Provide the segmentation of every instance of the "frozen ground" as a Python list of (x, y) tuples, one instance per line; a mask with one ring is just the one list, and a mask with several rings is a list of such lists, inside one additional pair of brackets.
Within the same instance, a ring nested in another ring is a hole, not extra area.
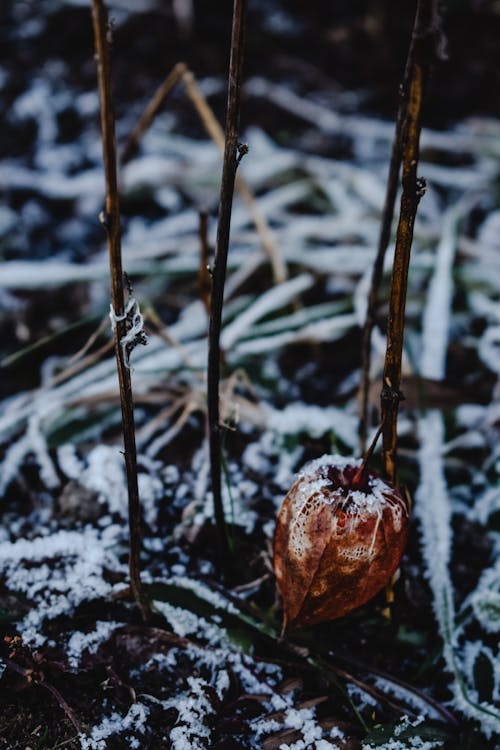
[[(415, 495), (414, 520), (391, 625), (382, 618), (378, 600), (347, 622), (323, 627), (321, 638), (306, 636), (297, 652), (278, 650), (279, 617), (270, 574), (270, 552), (275, 512), (303, 461), (329, 451), (356, 455), (359, 339), (377, 238), (393, 129), (392, 123), (334, 111), (324, 90), (300, 97), (289, 88), (254, 76), (246, 84), (245, 107), (270, 107), (280, 124), (293, 115), (301, 121), (300, 137), (286, 142), (254, 124), (243, 135), (251, 150), (240, 166), (287, 279), (274, 284), (271, 264), (245, 202), (236, 198), (222, 340), (227, 368), (224, 390), (226, 509), (232, 528), (238, 580), (223, 588), (214, 576), (208, 461), (204, 429), (204, 375), (207, 319), (195, 285), (199, 263), (198, 208), (209, 207), (209, 240), (214, 241), (220, 155), (212, 141), (183, 134), (189, 104), (180, 90), (147, 133), (135, 158), (123, 169), (124, 263), (146, 321), (150, 343), (133, 351), (131, 361), (137, 410), (140, 490), (144, 511), (144, 578), (159, 618), (154, 627), (143, 628), (123, 596), (127, 579), (126, 495), (114, 363), (109, 347), (107, 262), (97, 218), (104, 198), (95, 88), (68, 84), (71, 71), (52, 60), (14, 97), (6, 117), (11, 131), (30, 134), (30, 152), (7, 153), (0, 164), (0, 182), (7, 198), (0, 208), (0, 314), (4, 333), (2, 369), (10, 384), (0, 405), (0, 615), (10, 637), (18, 633), (24, 643), (6, 651), (0, 688), (12, 711), (11, 685), (26, 688), (24, 675), (5, 665), (37, 666), (77, 716), (78, 733), (54, 694), (43, 693), (52, 715), (59, 711), (60, 739), (73, 748), (282, 748), (433, 748), (456, 742), (445, 711), (455, 714), (464, 749), (492, 746), (500, 727), (498, 637), (500, 626), (499, 528), (500, 216), (498, 201), (500, 122), (471, 117), (445, 132), (423, 131), (420, 173), (428, 182), (419, 210), (410, 276), (404, 381), (409, 403), (401, 415), (401, 474)], [(381, 328), (374, 331), (372, 376), (379, 379), (385, 342)], [(43, 347), (12, 356), (40, 330), (50, 339)], [(222, 86), (214, 79), (200, 80), (201, 90), (216, 101)], [(123, 141), (137, 113), (120, 113), (117, 130)], [(347, 677), (324, 665), (338, 658), (352, 659)], [(12, 724), (0, 718), (0, 747), (11, 748), (8, 739)], [(70, 328), (60, 354), (56, 337), (85, 316), (85, 327)], [(5, 97), (13, 72), (0, 70)], [(116, 10), (118, 25), (130, 9), (123, 1)], [(84, 352), (80, 348), (93, 329), (99, 332)], [(66, 136), (67, 122), (77, 123), (74, 139)], [(23, 26), (26, 45), (38, 29)]]

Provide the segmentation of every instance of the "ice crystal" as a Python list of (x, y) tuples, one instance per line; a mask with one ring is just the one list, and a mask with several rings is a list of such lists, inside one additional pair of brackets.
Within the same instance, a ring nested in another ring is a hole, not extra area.
[(79, 735), (80, 746), (81, 750), (106, 750), (107, 746), (106, 739), (132, 729), (139, 734), (144, 734), (149, 711), (149, 707), (139, 702), (132, 704), (125, 716), (122, 716), (116, 712), (112, 713), (109, 717), (105, 716), (100, 723), (94, 726), (89, 736)]

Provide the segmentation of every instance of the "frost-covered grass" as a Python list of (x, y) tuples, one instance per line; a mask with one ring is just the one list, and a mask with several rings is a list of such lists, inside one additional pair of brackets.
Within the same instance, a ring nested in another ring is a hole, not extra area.
[[(220, 157), (214, 144), (179, 134), (179, 101), (160, 115), (122, 176), (124, 200), (139, 196), (165, 211), (161, 218), (124, 218), (124, 263), (149, 330), (149, 346), (133, 351), (131, 362), (137, 410), (140, 491), (144, 510), (144, 579), (163, 626), (142, 631), (138, 646), (132, 608), (121, 601), (127, 584), (127, 495), (119, 437), (116, 376), (110, 352), (81, 367), (68, 357), (46, 358), (37, 389), (17, 392), (0, 402), (0, 605), (12, 607), (13, 626), (28, 647), (43, 653), (56, 650), (72, 677), (109, 667), (91, 711), (82, 710), (82, 735), (69, 746), (90, 750), (120, 747), (210, 748), (225, 733), (224, 711), (237, 713), (240, 747), (258, 747), (267, 740), (283, 750), (353, 746), (429, 750), (448, 741), (432, 729), (443, 715), (424, 699), (427, 693), (455, 713), (463, 730), (483, 747), (500, 729), (500, 680), (497, 636), (500, 628), (499, 550), (500, 474), (498, 387), (500, 326), (499, 217), (495, 188), (500, 158), (500, 124), (478, 120), (463, 122), (447, 132), (424, 131), (422, 173), (429, 185), (419, 210), (409, 285), (406, 378), (421, 394), (400, 417), (401, 466), (416, 494), (411, 549), (395, 596), (410, 609), (396, 614), (414, 641), (405, 653), (410, 669), (395, 663), (387, 643), (377, 640), (384, 626), (376, 602), (343, 630), (341, 622), (325, 632), (325, 648), (357, 655), (353, 640), (370, 666), (370, 637), (385, 650), (379, 656), (423, 694), (361, 669), (364, 682), (408, 710), (409, 717), (398, 717), (356, 683), (342, 689), (317, 666), (297, 675), (271, 638), (280, 630), (270, 574), (270, 550), (276, 509), (302, 462), (326, 452), (357, 453), (357, 349), (375, 251), (393, 128), (389, 122), (332, 112), (311, 96), (300, 98), (283, 86), (255, 78), (247, 83), (248, 101), (266, 100), (277, 112), (296, 114), (310, 131), (348, 137), (352, 158), (341, 161), (280, 144), (255, 124), (244, 134), (251, 150), (241, 167), (290, 277), (273, 287), (268, 258), (243, 202), (235, 205), (222, 341), (227, 369), (221, 406), (227, 424), (225, 505), (239, 580), (218, 589), (207, 521), (213, 516), (204, 425), (207, 318), (194, 283), (199, 263), (196, 207), (215, 204)], [(104, 197), (99, 144), (96, 137), (97, 96), (91, 91), (67, 98), (54, 70), (35, 78), (9, 115), (17, 123), (34, 116), (41, 124), (32, 164), (10, 158), (0, 165), (0, 182), (12, 191), (77, 203), (75, 220), (55, 231), (50, 259), (29, 259), (9, 206), (0, 213), (0, 241), (12, 241), (11, 260), (0, 261), (0, 314), (22, 314), (28, 304), (19, 289), (50, 295), (67, 282), (85, 286), (88, 312), (105, 317), (108, 308), (104, 250), (80, 259), (75, 246), (85, 244)], [(57, 115), (72, 103), (86, 128), (75, 144), (57, 144)], [(481, 560), (467, 559), (459, 534), (475, 527), (486, 550)], [(159, 335), (147, 312), (169, 300), (171, 324)], [(372, 375), (379, 378), (385, 342), (381, 329), (374, 330)], [(417, 603), (425, 623), (412, 623), (412, 587), (430, 587)], [(417, 675), (424, 655), (418, 639), (438, 646), (434, 661)], [(425, 410), (430, 379), (447, 407)], [(44, 222), (34, 201), (25, 211), (26, 223)], [(445, 403), (447, 385), (459, 390), (458, 405)], [(200, 82), (205, 93), (218, 92), (214, 80)], [(451, 167), (447, 155), (461, 153), (461, 166)], [(119, 132), (129, 131), (132, 118), (125, 114)], [(324, 645), (313, 635), (307, 646), (314, 651)], [(178, 639), (165, 645), (162, 627)], [(134, 4), (122, 1), (117, 9), (125, 14)], [(208, 232), (214, 241), (215, 220), (213, 211)], [(76, 302), (69, 321), (82, 313)], [(370, 618), (380, 618), (370, 634)]]

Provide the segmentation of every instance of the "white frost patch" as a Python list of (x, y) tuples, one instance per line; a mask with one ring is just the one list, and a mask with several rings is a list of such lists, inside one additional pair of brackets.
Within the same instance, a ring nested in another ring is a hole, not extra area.
[(83, 472), (85, 467), (84, 463), (79, 457), (75, 446), (69, 442), (60, 446), (57, 450), (58, 465), (68, 479), (74, 480), (78, 480)]
[(61, 484), (48, 450), (46, 442), (41, 430), (40, 416), (35, 413), (29, 418), (27, 430), (24, 436), (9, 446), (1, 467), (2, 471), (2, 476), (0, 480), (0, 497), (9, 484), (18, 474), (22, 463), (28, 454), (33, 454), (40, 471), (40, 477), (47, 488), (54, 489)]
[(140, 472), (138, 476), (139, 498), (140, 496), (141, 506), (143, 517), (147, 524), (152, 528), (154, 527), (157, 519), (159, 501), (164, 497), (165, 491), (163, 483), (159, 477), (149, 473)]
[(74, 631), (68, 641), (66, 651), (69, 663), (71, 667), (76, 668), (79, 666), (82, 654), (86, 651), (91, 654), (96, 653), (100, 644), (108, 639), (111, 634), (116, 628), (121, 627), (123, 623), (111, 621), (96, 621), (94, 630), (88, 633), (84, 633), (81, 631)]
[(302, 431), (314, 437), (319, 437), (327, 432), (332, 431), (345, 443), (354, 450), (357, 446), (358, 440), (357, 428), (358, 420), (357, 416), (346, 411), (335, 407), (322, 407), (301, 403), (291, 403), (281, 410), (276, 410), (266, 403), (265, 407), (268, 428), (282, 434), (296, 434)]
[(500, 512), (500, 487), (489, 487), (475, 502), (473, 510), (473, 514), (478, 521), (486, 526), (491, 515), (496, 512)]
[(500, 251), (500, 210), (497, 210), (490, 213), (483, 222), (478, 233), (478, 242), (481, 244), (488, 245), (495, 249), (496, 252)]
[(314, 719), (314, 709), (297, 709), (289, 708), (285, 715), (284, 726), (288, 728), (302, 731), (303, 739), (294, 743), (289, 747), (294, 750), (305, 750), (309, 747), (317, 740), (321, 739), (323, 733), (321, 728)]
[(109, 595), (114, 587), (103, 579), (103, 568), (126, 572), (127, 568), (121, 565), (113, 549), (123, 537), (123, 530), (114, 524), (100, 532), (87, 526), (83, 531), (60, 531), (50, 535), (36, 537), (32, 540), (20, 539), (14, 542), (4, 542), (0, 547), (0, 571), (5, 577), (5, 581), (9, 590), (23, 593), (35, 603), (18, 626), (21, 635), (27, 644), (40, 646), (45, 640), (42, 630), (44, 621), (53, 619), (63, 614), (70, 614), (77, 605), (84, 601)]
[(336, 726), (327, 734), (316, 720), (314, 708), (300, 709), (293, 708), (286, 702), (291, 700), (290, 695), (282, 696), (274, 694), (271, 700), (271, 704), (275, 711), (284, 711), (283, 720), (269, 719), (265, 717), (255, 719), (252, 723), (257, 739), (263, 738), (270, 733), (285, 729), (291, 729), (300, 731), (302, 737), (291, 744), (283, 743), (279, 746), (280, 750), (322, 750), (326, 748), (339, 747), (330, 740), (343, 738), (345, 734)]
[(424, 377), (441, 381), (445, 375), (448, 334), (451, 314), (452, 288), (452, 274), (456, 245), (459, 220), (463, 212), (463, 207), (454, 206), (445, 213), (441, 238), (436, 253), (436, 261), (434, 274), (431, 280), (423, 315), (423, 346), (420, 364), (420, 374)]
[(484, 406), (477, 404), (461, 404), (456, 409), (455, 414), (458, 425), (469, 430), (476, 428), (483, 424), (486, 416), (486, 410)]
[(168, 580), (169, 584), (183, 588), (192, 591), (195, 595), (211, 604), (216, 608), (221, 609), (231, 614), (238, 614), (239, 610), (227, 599), (221, 594), (211, 589), (207, 586), (199, 581), (183, 576), (175, 576)]
[(79, 738), (81, 750), (106, 750), (107, 745), (105, 741), (108, 737), (132, 730), (140, 734), (144, 734), (146, 727), (146, 723), (149, 713), (149, 707), (139, 702), (132, 704), (126, 715), (122, 716), (115, 711), (108, 717), (104, 717), (100, 724), (94, 727), (91, 732), (90, 736), (79, 735)]
[(242, 458), (243, 464), (256, 473), (263, 477), (270, 476), (272, 482), (284, 491), (288, 491), (293, 479), (296, 466), (303, 452), (301, 445), (290, 451), (285, 450), (283, 446), (283, 436), (269, 431), (264, 431), (256, 441), (250, 443), (246, 448)]
[(312, 285), (313, 277), (308, 274), (303, 274), (295, 278), (278, 285), (265, 292), (230, 324), (225, 327), (221, 337), (221, 344), (224, 349), (229, 352), (255, 322), (271, 312), (283, 307)]
[(415, 750), (432, 750), (443, 746), (443, 741), (439, 740), (425, 740), (417, 736), (411, 736), (407, 738), (399, 739), (400, 736), (409, 729), (418, 727), (424, 720), (423, 715), (412, 721), (406, 716), (402, 716), (399, 724), (395, 727), (392, 738), (381, 744), (378, 743), (374, 744), (363, 741), (362, 750), (373, 750), (377, 747), (377, 750), (408, 750), (412, 748)]
[[(209, 476), (208, 446), (206, 441), (193, 456), (191, 471), (184, 482), (175, 489), (176, 501), (185, 504), (186, 497), (190, 499), (184, 516), (185, 520), (197, 527), (202, 526), (206, 520), (213, 520), (213, 494), (208, 490)], [(258, 517), (256, 513), (251, 507), (251, 503), (257, 494), (259, 489), (257, 484), (245, 476), (240, 465), (232, 461), (223, 466), (222, 500), (225, 516), (228, 521), (244, 528), (247, 533), (251, 533), (254, 528)]]
[(180, 607), (174, 606), (166, 602), (155, 600), (154, 606), (167, 620), (175, 633), (181, 637), (192, 635), (203, 638), (208, 643), (213, 646), (227, 645), (227, 638), (223, 629), (190, 611)]
[(479, 341), (478, 350), (478, 354), (482, 361), (490, 370), (500, 376), (500, 326), (491, 326), (485, 330)]
[(497, 559), (495, 565), (485, 570), (482, 575), (476, 588), (464, 602), (462, 610), (471, 605), (475, 617), (485, 631), (492, 634), (500, 632), (500, 559)]
[(405, 687), (398, 685), (394, 682), (378, 676), (374, 681), (376, 687), (380, 689), (383, 694), (387, 695), (392, 694), (404, 705), (410, 706), (421, 714), (422, 717), (430, 718), (431, 720), (442, 721), (443, 718), (441, 713), (432, 707), (431, 703), (425, 700), (411, 690), (407, 690)]
[(214, 708), (210, 702), (205, 691), (206, 683), (200, 678), (188, 677), (190, 691), (171, 700), (169, 704), (178, 711), (177, 725), (170, 731), (171, 750), (205, 750), (211, 735), (211, 731), (204, 721), (206, 717), (215, 713)]
[(111, 513), (117, 513), (123, 518), (127, 518), (128, 497), (126, 485), (124, 457), (117, 446), (113, 447), (105, 445), (97, 445), (89, 454), (87, 458), (87, 467), (80, 477), (80, 484), (97, 493), (100, 502), (107, 505)]

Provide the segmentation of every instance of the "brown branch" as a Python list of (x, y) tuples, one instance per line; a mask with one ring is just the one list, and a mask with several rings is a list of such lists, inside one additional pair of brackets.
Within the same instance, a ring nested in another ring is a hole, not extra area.
[(422, 106), (425, 86), (434, 56), (436, 40), (435, 31), (436, 13), (435, 0), (418, 0), (417, 11), (413, 35), (413, 54), (410, 64), (407, 108), (404, 135), (401, 206), (397, 231), (387, 326), (387, 341), (381, 400), (381, 410), (383, 426), (383, 462), (386, 475), (394, 483), (396, 476), (397, 422), (399, 403), (402, 397), (399, 389), (400, 385), (407, 283), (414, 224), (419, 201), (424, 191), (424, 184), (417, 176)]
[(141, 519), (138, 485), (133, 402), (130, 370), (125, 360), (120, 341), (127, 335), (127, 322), (124, 315), (124, 296), (121, 248), (120, 210), (117, 177), (114, 113), (111, 86), (111, 73), (109, 31), (107, 13), (102, 0), (92, 0), (92, 13), (100, 104), (106, 191), (104, 226), (107, 234), (110, 266), (112, 306), (116, 320), (115, 333), (115, 350), (119, 384), (124, 440), (126, 473), (128, 490), (130, 543), (129, 562), (131, 585), (135, 600), (144, 620), (150, 618), (150, 608), (143, 590), (140, 577)]
[(207, 397), (211, 478), (217, 539), (219, 564), (223, 571), (228, 559), (229, 547), (221, 493), (221, 431), (219, 406), (220, 358), (220, 336), (224, 289), (230, 233), (231, 214), (235, 180), (239, 158), (238, 153), (238, 143), (240, 112), (240, 94), (242, 73), (244, 35), (244, 20), (246, 0), (234, 0), (228, 95), (226, 118), (226, 132), (214, 263), (209, 328), (209, 346), (207, 372)]
[(360, 448), (361, 455), (365, 453), (368, 424), (368, 412), (369, 384), (371, 360), (371, 338), (376, 319), (379, 292), (382, 278), (385, 255), (389, 243), (396, 199), (401, 161), (404, 132), (407, 118), (409, 85), (411, 72), (413, 68), (418, 17), (418, 12), (415, 19), (402, 83), (399, 90), (400, 98), (397, 115), (394, 139), (393, 141), (381, 224), (377, 252), (372, 272), (366, 315), (362, 338), (362, 370), (359, 394), (360, 414), (359, 430)]

